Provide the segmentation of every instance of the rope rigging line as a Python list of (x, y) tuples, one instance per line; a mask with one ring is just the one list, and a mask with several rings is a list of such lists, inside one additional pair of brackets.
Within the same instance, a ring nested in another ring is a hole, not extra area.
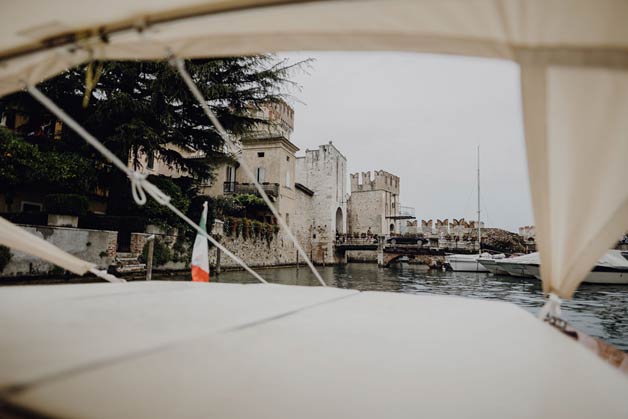
[[(303, 249), (283, 218), (278, 212), (251, 169), (245, 161), (242, 153), (237, 153), (236, 158), (241, 167), (244, 171), (246, 176), (252, 181), (257, 191), (273, 214), (282, 229), (294, 244), (299, 254), (305, 261), (312, 272), (322, 286), (327, 286), (320, 274), (316, 269), (307, 254)], [(221, 137), (231, 150), (238, 150), (239, 148), (229, 137), (227, 132), (218, 119), (209, 107), (206, 100), (187, 71), (183, 60), (179, 58), (172, 58), (169, 63), (176, 68), (192, 94), (203, 109), (205, 113), (215, 127)]]
[[(147, 199), (146, 194), (152, 197), (156, 202), (167, 207), (193, 228), (201, 235), (205, 237), (215, 246), (237, 263), (254, 277), (262, 283), (267, 284), (265, 280), (238, 257), (226, 248), (211, 236), (198, 225), (184, 214), (170, 202), (171, 198), (148, 180), (145, 174), (140, 173), (133, 170), (126, 165), (114, 154), (70, 116), (39, 90), (35, 87), (29, 84), (25, 83), (25, 89), (39, 102), (52, 113), (65, 123), (118, 168), (128, 176), (131, 182), (132, 194), (135, 201), (138, 205), (142, 205), (146, 203)], [(103, 274), (99, 270), (99, 273), (93, 272), (95, 274), (104, 278)]]
[(108, 273), (104, 270), (100, 270), (96, 268), (92, 268), (88, 271), (100, 278), (112, 283), (123, 283), (127, 282), (125, 279), (119, 278), (113, 275)]

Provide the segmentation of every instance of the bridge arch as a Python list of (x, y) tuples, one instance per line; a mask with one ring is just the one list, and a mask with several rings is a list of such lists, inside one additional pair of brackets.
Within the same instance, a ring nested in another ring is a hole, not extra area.
[(400, 258), (404, 256), (408, 256), (407, 254), (397, 253), (384, 253), (383, 258), (383, 266), (385, 267), (389, 267), (392, 263), (396, 261)]

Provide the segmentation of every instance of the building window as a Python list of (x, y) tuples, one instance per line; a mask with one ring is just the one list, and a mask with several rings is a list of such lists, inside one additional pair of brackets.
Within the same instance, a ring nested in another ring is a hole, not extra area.
[(263, 152), (259, 152), (258, 151), (257, 156), (261, 158), (265, 156), (265, 153)]
[(224, 186), (224, 192), (228, 192), (233, 193), (235, 192), (236, 168), (232, 166), (226, 166), (226, 172)]
[(22, 201), (21, 204), (21, 211), (24, 212), (41, 212), (44, 206), (40, 203), (30, 202), (26, 201)]
[(232, 166), (227, 166), (226, 169), (226, 181), (230, 183), (235, 181), (235, 168)]
[(291, 175), (289, 169), (286, 173), (285, 185), (287, 188), (291, 188)]
[(153, 152), (149, 152), (147, 158), (147, 168), (151, 170), (154, 169), (154, 154)]
[(265, 182), (265, 172), (264, 168), (260, 167), (259, 167), (255, 169), (255, 173), (256, 179), (258, 183), (262, 183)]
[(288, 156), (286, 156), (286, 161), (290, 162), (288, 161), (290, 161), (290, 157)]
[(286, 213), (285, 218), (286, 225), (288, 226), (290, 225), (289, 220), (289, 213)]

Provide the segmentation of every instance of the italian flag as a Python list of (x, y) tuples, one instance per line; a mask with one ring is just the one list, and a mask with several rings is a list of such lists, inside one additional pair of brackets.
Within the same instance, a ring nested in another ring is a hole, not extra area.
[[(193, 282), (209, 282), (209, 268), (208, 245), (208, 241), (206, 237), (197, 233), (193, 247), (191, 267), (192, 279)], [(203, 205), (203, 211), (199, 225), (206, 233), (206, 225), (208, 209), (206, 201)]]

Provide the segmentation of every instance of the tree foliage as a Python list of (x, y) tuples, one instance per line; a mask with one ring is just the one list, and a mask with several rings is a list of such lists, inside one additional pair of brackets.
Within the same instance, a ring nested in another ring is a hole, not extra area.
[[(147, 156), (153, 156), (157, 163), (196, 179), (210, 178), (214, 163), (224, 161), (223, 141), (209, 121), (175, 70), (165, 62), (104, 62), (98, 84), (88, 93), (88, 107), (83, 107), (85, 88), (85, 67), (74, 68), (42, 84), (40, 88), (123, 161), (128, 161), (133, 168), (140, 169), (145, 165)], [(190, 74), (227, 131), (234, 136), (242, 135), (264, 121), (252, 117), (251, 111), (263, 103), (277, 101), (282, 97), (282, 89), (289, 81), (288, 76), (291, 71), (303, 64), (290, 65), (286, 62), (267, 55), (190, 61), (185, 64)], [(66, 151), (73, 150), (97, 163), (93, 166), (98, 172), (98, 183), (109, 190), (108, 213), (127, 213), (131, 200), (128, 180), (70, 130), (64, 127), (60, 146)], [(3, 100), (2, 106), (8, 109), (29, 110), (28, 114), (46, 115), (46, 111), (25, 93), (17, 93)], [(204, 159), (189, 158), (190, 152), (203, 152)], [(50, 127), (49, 121), (41, 123)]]
[(36, 145), (30, 143), (5, 128), (0, 127), (0, 193), (4, 194), (9, 206), (16, 191), (26, 188), (33, 188), (52, 193), (73, 193), (86, 194), (94, 184), (96, 175), (93, 165), (84, 157), (76, 153), (68, 151), (58, 151), (53, 148), (47, 151), (43, 151)]

